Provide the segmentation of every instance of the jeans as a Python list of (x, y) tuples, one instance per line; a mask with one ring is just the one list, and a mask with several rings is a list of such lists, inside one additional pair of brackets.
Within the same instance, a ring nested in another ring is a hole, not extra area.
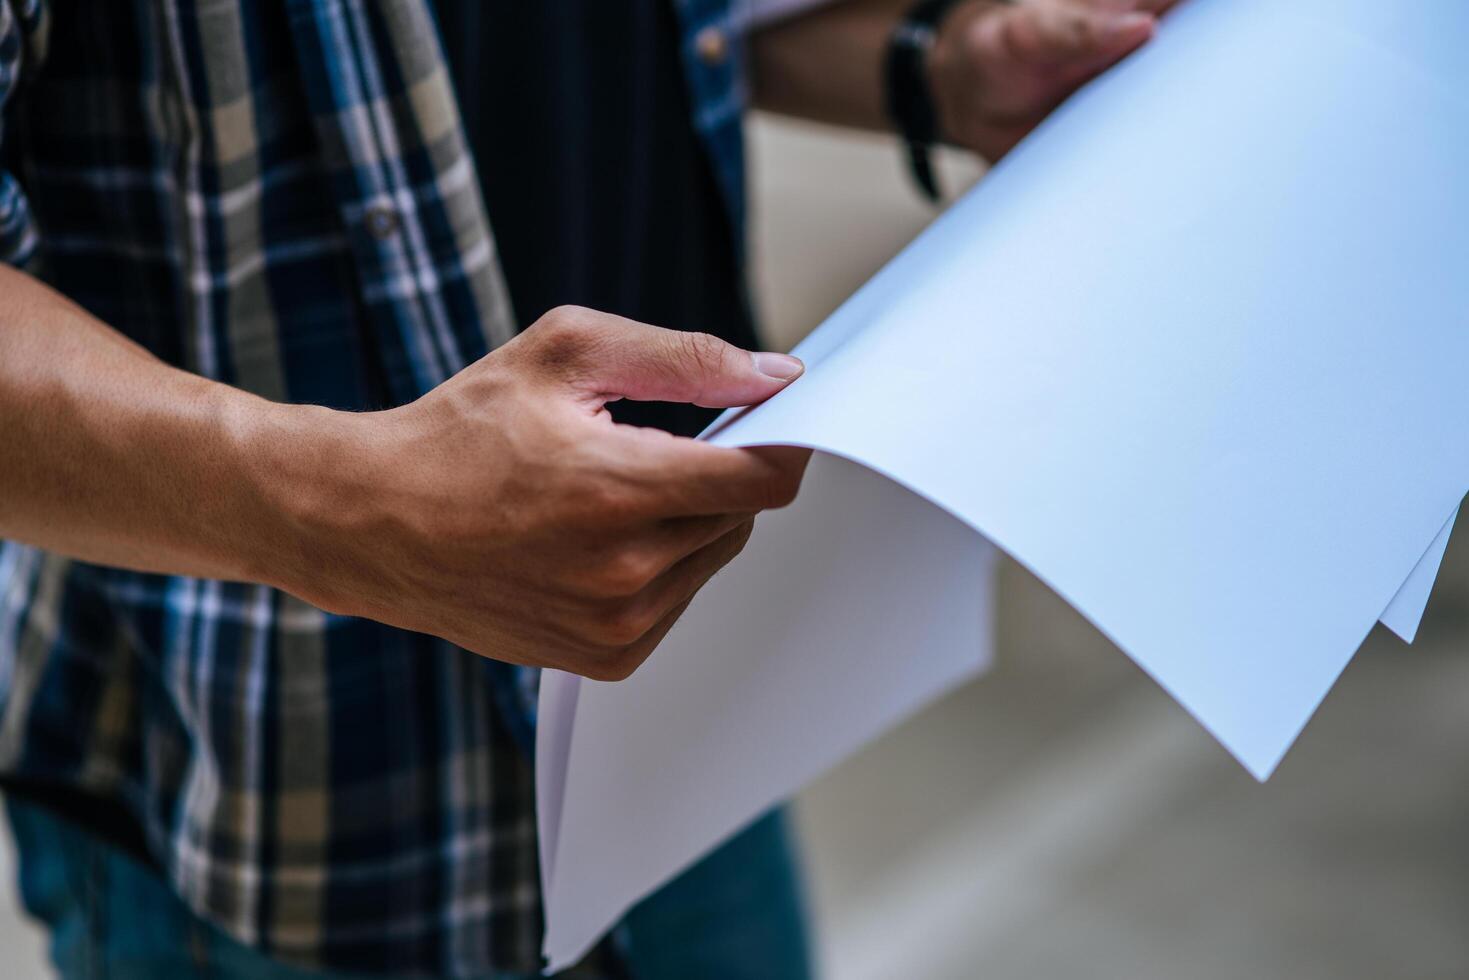
[[(347, 974), (324, 974), (280, 964), (237, 942), (192, 913), (154, 870), (48, 810), (17, 800), (6, 800), (19, 854), (21, 899), (28, 910), (49, 929), (52, 959), (63, 980), (352, 980)], [(798, 881), (783, 814), (778, 811), (757, 822), (632, 910), (616, 934), (616, 944), (631, 980), (808, 980), (812, 976)], [(524, 980), (517, 975), (498, 974), (483, 980)]]

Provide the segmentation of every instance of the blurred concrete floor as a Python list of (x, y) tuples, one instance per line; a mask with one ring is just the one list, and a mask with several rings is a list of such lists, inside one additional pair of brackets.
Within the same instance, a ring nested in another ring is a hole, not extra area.
[[(1469, 535), (1456, 538), (1418, 643), (1410, 648), (1379, 628), (1272, 779), (1260, 786), (1119, 651), (1046, 588), (1012, 564), (1001, 578), (999, 664), (989, 676), (953, 694), (820, 780), (801, 796), (798, 805), (826, 974), (834, 980), (1061, 980), (1438, 980), (1469, 975), (1469, 607)], [(887, 142), (765, 120), (754, 128), (759, 282), (772, 342), (788, 345), (817, 322), (932, 216), (903, 183), (896, 153)], [(955, 185), (975, 172), (957, 163)]]
[[(826, 977), (838, 980), (1442, 980), (1469, 975), (1469, 680), (1469, 535), (1456, 539), (1418, 644), (1410, 649), (1379, 630), (1357, 658), (1272, 781), (1259, 786), (1128, 660), (1051, 593), (1012, 565), (1002, 577), (1000, 663), (988, 678), (954, 693), (817, 782), (798, 801)], [(772, 345), (788, 348), (934, 216), (906, 186), (896, 152), (887, 141), (761, 119), (753, 126), (757, 283)], [(19, 918), (9, 888), (0, 891), (0, 980), (41, 979), (41, 938)], [(945, 161), (954, 187), (978, 176), (974, 165), (955, 157)], [(11, 881), (6, 843), (0, 850), (0, 880)]]

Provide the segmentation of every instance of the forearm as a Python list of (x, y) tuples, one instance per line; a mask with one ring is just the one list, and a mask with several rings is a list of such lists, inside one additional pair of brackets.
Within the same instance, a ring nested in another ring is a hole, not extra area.
[(305, 470), (320, 467), (325, 410), (278, 405), (168, 366), (40, 283), (16, 271), (0, 267), (0, 535), (85, 560), (142, 570), (252, 581), (273, 580), (288, 549), (293, 487), (306, 483)]
[(908, 0), (843, 0), (792, 20), (780, 22), (755, 32), (750, 43), (753, 92), (757, 106), (771, 111), (852, 127), (889, 130), (883, 90), (883, 65), (888, 38), (908, 4)]
[(0, 535), (100, 564), (273, 585), (326, 610), (434, 635), (495, 659), (571, 670), (604, 680), (623, 678), (652, 652), (699, 589), (745, 545), (755, 513), (793, 500), (809, 453), (799, 450), (733, 450), (612, 422), (604, 405), (621, 397), (734, 408), (767, 399), (801, 374), (800, 362), (784, 355), (742, 351), (712, 337), (660, 329), (589, 311), (562, 308), (424, 396), (395, 410), (361, 413), (276, 404), (169, 367), (43, 285), (0, 266)]

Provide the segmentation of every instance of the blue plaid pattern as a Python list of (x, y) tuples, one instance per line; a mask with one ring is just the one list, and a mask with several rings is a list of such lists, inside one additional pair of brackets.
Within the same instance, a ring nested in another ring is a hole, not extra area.
[[(20, 79), (21, 69), (26, 59), (26, 40), (41, 35), (40, 27), (44, 14), (39, 0), (0, 4), (0, 146), (4, 145), (5, 108)], [(28, 265), (36, 249), (36, 235), (27, 201), (13, 175), (0, 168), (0, 259), (19, 266)]]
[[(0, 260), (26, 267), (167, 362), (276, 400), (362, 410), (409, 402), (510, 337), (516, 329), (426, 0), (0, 0)], [(101, 812), (122, 811), (146, 854), (191, 909), (239, 940), (293, 963), (343, 970), (468, 977), (537, 967), (541, 923), (528, 736), (535, 675), (478, 658), (435, 639), (326, 613), (264, 586), (151, 575), (93, 566), (12, 543), (0, 543), (0, 776), (8, 786), (63, 793)], [(698, 57), (693, 38), (709, 25), (736, 27), (723, 0), (679, 0), (697, 119), (734, 214), (742, 215), (739, 55), (713, 65)]]
[[(744, 26), (749, 17), (748, 5), (737, 0), (675, 0), (684, 29), (682, 56), (695, 114), (694, 122), (709, 151), (716, 178), (729, 206), (742, 240), (745, 223), (745, 165), (742, 122), (748, 94), (742, 70), (745, 63)], [(719, 32), (725, 42), (725, 56), (710, 61), (700, 53), (699, 38), (710, 30)]]

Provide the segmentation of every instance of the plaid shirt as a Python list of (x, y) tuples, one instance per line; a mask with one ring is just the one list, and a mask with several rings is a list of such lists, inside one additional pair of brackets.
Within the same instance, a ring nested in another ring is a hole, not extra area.
[[(27, 268), (169, 363), (276, 400), (362, 410), (409, 402), (510, 337), (516, 328), (426, 0), (0, 0), (0, 260)], [(0, 774), (8, 787), (70, 800), (75, 814), (115, 827), (121, 813), (140, 847), (192, 909), (238, 939), (291, 961), (339, 969), (468, 977), (537, 967), (541, 923), (531, 769), (525, 746), (535, 675), (478, 658), (433, 638), (329, 614), (265, 586), (148, 575), (84, 564), (13, 543), (0, 543)], [(736, 41), (729, 0), (678, 0), (696, 121), (734, 214), (741, 216), (740, 56), (701, 56), (700, 32), (719, 25)]]

